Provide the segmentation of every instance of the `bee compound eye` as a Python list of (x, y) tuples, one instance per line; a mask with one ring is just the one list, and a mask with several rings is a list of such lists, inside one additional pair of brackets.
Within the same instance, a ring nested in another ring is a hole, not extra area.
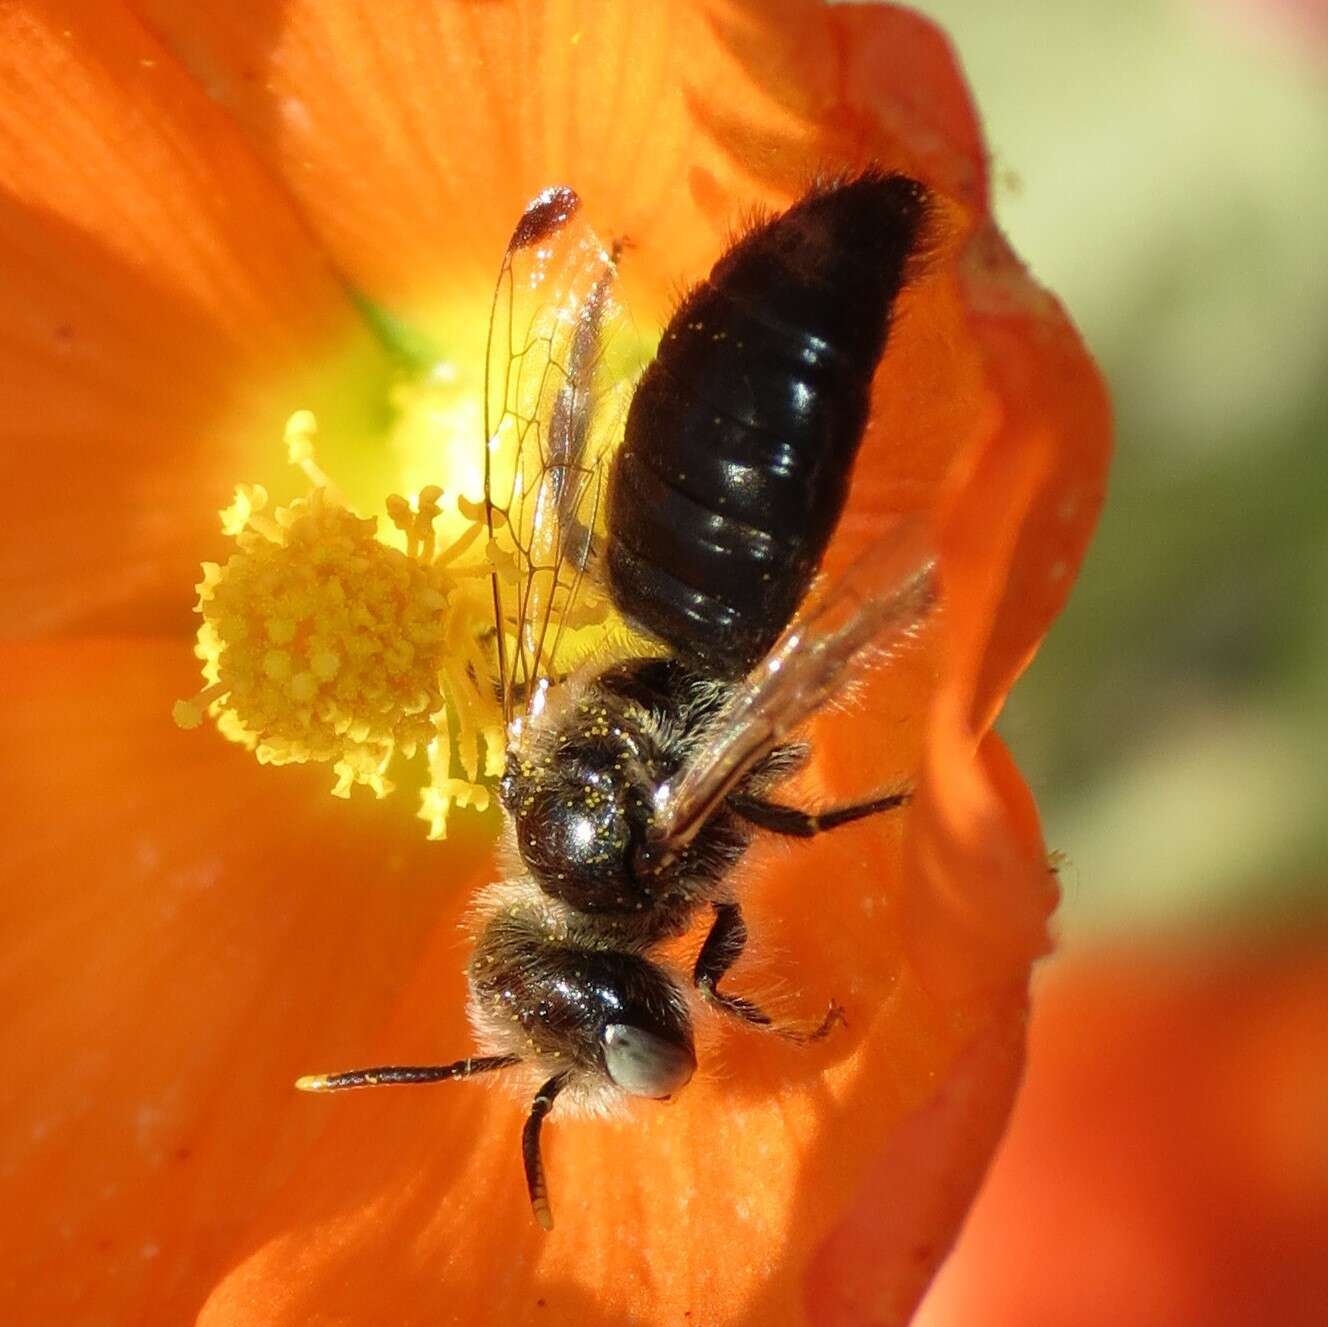
[(616, 1023), (606, 1026), (603, 1042), (606, 1069), (613, 1082), (630, 1094), (662, 1099), (685, 1086), (692, 1076), (696, 1066), (695, 1056), (689, 1046), (665, 1039), (657, 1034), (631, 1025)]

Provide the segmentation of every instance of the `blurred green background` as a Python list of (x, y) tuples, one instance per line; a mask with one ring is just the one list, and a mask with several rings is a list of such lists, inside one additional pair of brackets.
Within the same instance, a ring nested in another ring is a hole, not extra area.
[(984, 117), (1001, 224), (1036, 276), (1062, 298), (1109, 378), (1117, 417), (1117, 446), (1108, 505), (1070, 605), (1007, 708), (1001, 726), (1041, 804), (1049, 847), (1066, 853), (1061, 938), (1067, 948), (1125, 933), (1281, 923), (1328, 900), (1328, 798), (1324, 770), (1328, 737), (1328, 33), (1294, 25), (1295, 4), (1241, 0), (1069, 0), (930, 0), (917, 6), (951, 33)]

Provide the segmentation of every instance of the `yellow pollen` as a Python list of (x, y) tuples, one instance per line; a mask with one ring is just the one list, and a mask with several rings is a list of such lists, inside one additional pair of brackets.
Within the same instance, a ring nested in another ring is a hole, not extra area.
[[(359, 783), (383, 797), (393, 786), (386, 773), (394, 756), (428, 752), (429, 783), (422, 793), (421, 812), (434, 838), (444, 836), (451, 805), (487, 809), (490, 793), (476, 780), (501, 774), (504, 745), (499, 709), (490, 680), (494, 667), (482, 642), (492, 619), (477, 527), (456, 512), (469, 528), (439, 556), (433, 526), (443, 508), (443, 489), (426, 486), (413, 504), (395, 494), (385, 504), (391, 521), (405, 536), (405, 552), (380, 540), (377, 520), (360, 518), (345, 506), (313, 459), (313, 416), (299, 411), (286, 427), (287, 454), (315, 485), (307, 496), (269, 513), (267, 493), (258, 485), (239, 485), (233, 502), (222, 514), (223, 530), (235, 540), (235, 551), (223, 565), (204, 564), (197, 608), (203, 619), (196, 646), (206, 686), (195, 696), (174, 706), (178, 725), (192, 729), (209, 712), (224, 735), (252, 750), (261, 763), (277, 765), (313, 761), (333, 765), (335, 795), (345, 796)], [(473, 545), (471, 566), (457, 561)]]

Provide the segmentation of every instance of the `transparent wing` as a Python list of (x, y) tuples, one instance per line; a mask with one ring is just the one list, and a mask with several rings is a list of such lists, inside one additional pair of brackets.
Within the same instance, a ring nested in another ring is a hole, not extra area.
[(753, 669), (707, 735), (706, 742), (674, 779), (658, 788), (651, 828), (637, 861), (637, 867), (650, 872), (668, 864), (689, 842), (726, 795), (800, 724), (825, 704), (845, 682), (847, 672), (870, 649), (886, 649), (918, 630), (936, 601), (935, 557), (925, 524), (903, 519), (877, 541), (813, 607), (793, 623), (762, 662)]
[(575, 604), (600, 541), (600, 509), (606, 461), (620, 431), (628, 382), (620, 375), (616, 385), (604, 369), (604, 352), (623, 316), (613, 296), (617, 251), (602, 244), (580, 214), (580, 200), (572, 190), (560, 187), (544, 191), (527, 207), (513, 233), (500, 268), (490, 320), (485, 383), (485, 518), (494, 568), (493, 587), (500, 684), (505, 722), (511, 722), (520, 702), (551, 669), (563, 630), (575, 621)]

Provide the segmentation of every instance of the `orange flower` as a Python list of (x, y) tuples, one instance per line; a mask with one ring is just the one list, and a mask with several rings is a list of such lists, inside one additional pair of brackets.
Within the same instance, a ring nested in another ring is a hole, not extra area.
[(1226, 937), (1063, 957), (1041, 985), (1030, 1037), (1029, 1074), (1005, 1140), (958, 1244), (918, 1316), (917, 1327), (1019, 1327), (1039, 1323), (1073, 1323), (1085, 1327), (1248, 1327), (1252, 1324), (1316, 1327), (1328, 1302), (1328, 1154), (1323, 1147), (1328, 1085), (1324, 1011), (1328, 1004), (1328, 940), (1320, 920), (1294, 934)]
[[(365, 0), (93, 4), (18, 0), (0, 9), (0, 218), (7, 494), (2, 671), (6, 883), (3, 1294), (10, 1320), (243, 1323), (505, 1321), (904, 1322), (944, 1253), (1001, 1131), (1021, 1065), (1027, 978), (1055, 901), (1031, 800), (990, 724), (1069, 590), (1101, 498), (1109, 429), (1102, 384), (1057, 305), (1028, 280), (991, 224), (977, 124), (943, 38), (905, 10), (786, 3), (369, 3)], [(642, 329), (659, 328), (678, 284), (702, 275), (745, 210), (788, 203), (815, 171), (878, 163), (919, 176), (942, 197), (945, 225), (928, 272), (906, 293), (831, 568), (843, 565), (891, 512), (929, 510), (939, 528), (946, 612), (926, 647), (868, 681), (858, 711), (819, 722), (807, 795), (832, 799), (908, 778), (919, 790), (908, 812), (753, 864), (746, 910), (760, 950), (738, 970), (748, 987), (781, 974), (807, 1007), (837, 994), (851, 1028), (807, 1051), (714, 1025), (701, 1030), (702, 1075), (670, 1106), (637, 1110), (627, 1125), (551, 1121), (546, 1154), (561, 1224), (547, 1237), (530, 1222), (516, 1153), (522, 1106), (474, 1084), (313, 1102), (290, 1091), (296, 1074), (341, 1063), (464, 1054), (462, 909), (486, 870), (484, 838), (458, 824), (444, 848), (426, 843), (404, 800), (332, 802), (319, 770), (259, 771), (239, 748), (173, 728), (169, 702), (192, 691), (190, 591), (199, 558), (220, 553), (213, 516), (238, 478), (293, 490), (274, 442), (293, 409), (316, 412), (325, 468), (381, 495), (401, 487), (387, 404), (400, 368), (376, 308), (465, 360), (479, 353), (496, 261), (525, 200), (553, 181), (574, 184), (601, 234), (631, 237), (625, 297)]]

